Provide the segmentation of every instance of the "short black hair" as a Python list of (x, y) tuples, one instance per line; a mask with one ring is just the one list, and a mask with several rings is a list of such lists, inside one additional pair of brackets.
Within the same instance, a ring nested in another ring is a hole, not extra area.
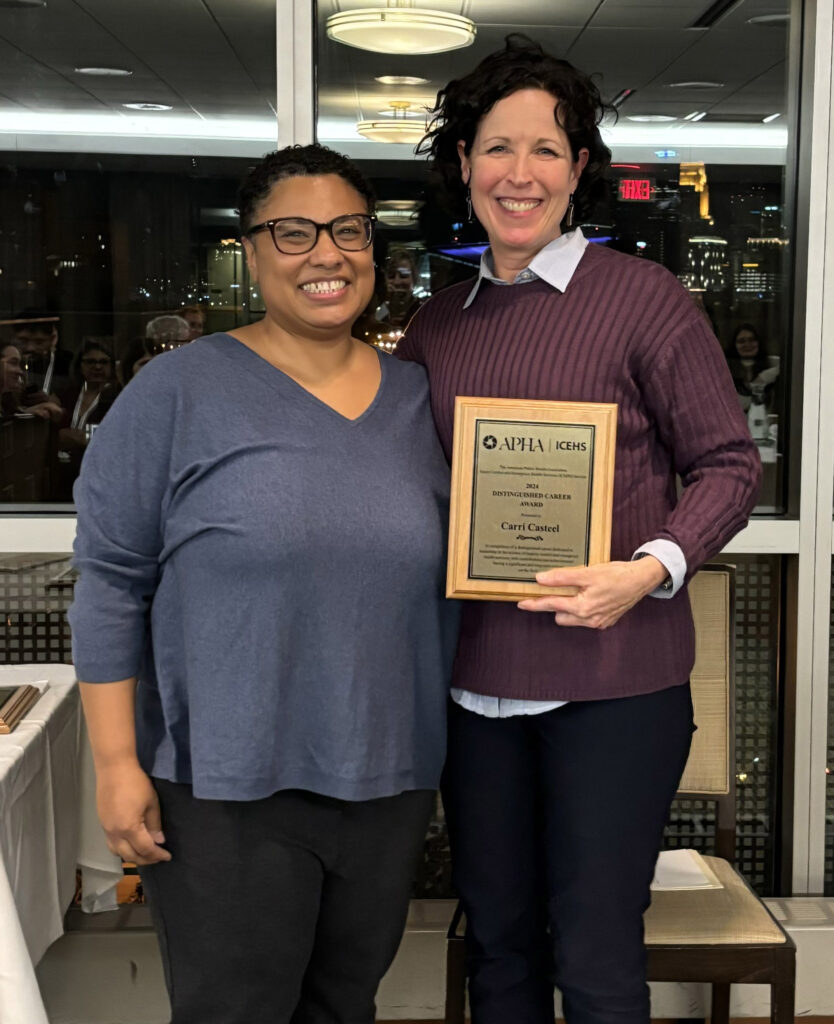
[(319, 144), (289, 146), (266, 154), (248, 173), (241, 184), (238, 197), (239, 216), (241, 236), (245, 236), (253, 225), (256, 210), (268, 197), (274, 184), (292, 177), (337, 175), (358, 192), (366, 202), (369, 213), (373, 214), (375, 206), (375, 196), (371, 185), (355, 164), (342, 154)]
[(567, 61), (551, 56), (537, 43), (519, 32), (506, 36), (504, 49), (492, 53), (467, 75), (451, 82), (438, 93), (433, 117), (426, 135), (416, 148), (417, 154), (427, 154), (448, 192), (460, 200), (465, 194), (457, 145), (463, 139), (465, 154), (469, 154), (480, 122), (498, 101), (522, 89), (537, 88), (545, 90), (556, 98), (555, 121), (567, 134), (574, 161), (583, 147), (589, 150), (589, 158), (573, 198), (577, 218), (586, 217), (605, 190), (604, 176), (610, 166), (611, 154), (600, 135), (599, 126), (605, 114), (614, 109), (605, 104), (594, 81)]

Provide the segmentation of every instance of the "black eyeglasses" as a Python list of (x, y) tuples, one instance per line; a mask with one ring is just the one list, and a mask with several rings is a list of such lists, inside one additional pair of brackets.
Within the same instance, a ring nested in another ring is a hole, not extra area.
[(110, 365), (112, 359), (107, 358), (83, 357), (81, 360), (81, 365), (89, 366), (104, 367)]
[(352, 214), (338, 217), (326, 223), (318, 223), (306, 218), (284, 218), (269, 220), (254, 226), (247, 231), (248, 236), (263, 230), (269, 230), (276, 249), (283, 254), (295, 255), (307, 253), (313, 249), (317, 243), (320, 232), (325, 229), (338, 249), (352, 252), (361, 251), (367, 248), (372, 242), (376, 224), (376, 217), (366, 214)]

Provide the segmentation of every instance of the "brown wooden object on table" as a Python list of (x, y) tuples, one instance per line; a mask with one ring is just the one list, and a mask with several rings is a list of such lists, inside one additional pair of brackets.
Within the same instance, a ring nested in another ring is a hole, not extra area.
[[(689, 589), (696, 629), (696, 660), (691, 682), (697, 729), (678, 795), (713, 801), (716, 806), (716, 854), (704, 859), (723, 885), (718, 889), (656, 891), (644, 918), (649, 981), (710, 983), (712, 987), (711, 1024), (728, 1024), (731, 983), (769, 984), (771, 991), (771, 1024), (794, 1024), (796, 945), (734, 867), (736, 841), (733, 629), (734, 575), (730, 566), (706, 566), (690, 582)], [(465, 1008), (464, 920), (459, 904), (448, 933), (447, 962), (446, 1024), (463, 1024)]]
[(9, 734), (17, 725), (29, 709), (34, 705), (41, 695), (41, 691), (38, 687), (26, 684), (16, 687), (0, 687), (0, 735)]

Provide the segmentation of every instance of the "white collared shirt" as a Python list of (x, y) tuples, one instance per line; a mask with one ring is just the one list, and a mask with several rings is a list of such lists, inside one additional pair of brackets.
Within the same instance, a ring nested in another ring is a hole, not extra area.
[[(463, 309), (468, 309), (475, 300), (483, 281), (487, 280), (496, 285), (511, 286), (542, 280), (561, 292), (566, 290), (589, 243), (579, 227), (570, 232), (561, 235), (546, 245), (533, 257), (528, 266), (520, 271), (511, 283), (496, 277), (491, 250), (487, 249), (481, 256), (478, 277), (464, 303)], [(454, 701), (466, 709), (490, 718), (502, 718), (522, 714), (539, 714), (563, 706), (567, 701), (539, 701), (489, 697), (464, 690), (453, 688), (450, 693)], [(649, 596), (664, 599), (674, 596), (683, 584), (687, 569), (685, 557), (680, 547), (673, 542), (662, 539), (654, 539), (640, 546), (632, 556), (632, 560), (644, 554), (651, 554), (667, 568), (672, 585), (655, 589)]]

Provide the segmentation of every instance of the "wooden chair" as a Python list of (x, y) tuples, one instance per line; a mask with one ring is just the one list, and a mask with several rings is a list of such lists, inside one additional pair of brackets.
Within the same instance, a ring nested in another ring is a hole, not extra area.
[[(649, 980), (710, 983), (712, 987), (712, 1024), (728, 1024), (731, 983), (757, 983), (771, 986), (771, 1024), (794, 1024), (795, 944), (734, 868), (736, 819), (735, 806), (734, 677), (733, 630), (734, 577), (731, 566), (707, 566), (688, 584), (696, 629), (696, 662), (691, 679), (697, 729), (678, 795), (716, 802), (716, 855), (704, 859), (722, 884), (722, 889), (655, 891), (645, 922)], [(463, 1024), (465, 1009), (464, 919), (458, 904), (448, 933), (447, 966), (446, 1024)]]

